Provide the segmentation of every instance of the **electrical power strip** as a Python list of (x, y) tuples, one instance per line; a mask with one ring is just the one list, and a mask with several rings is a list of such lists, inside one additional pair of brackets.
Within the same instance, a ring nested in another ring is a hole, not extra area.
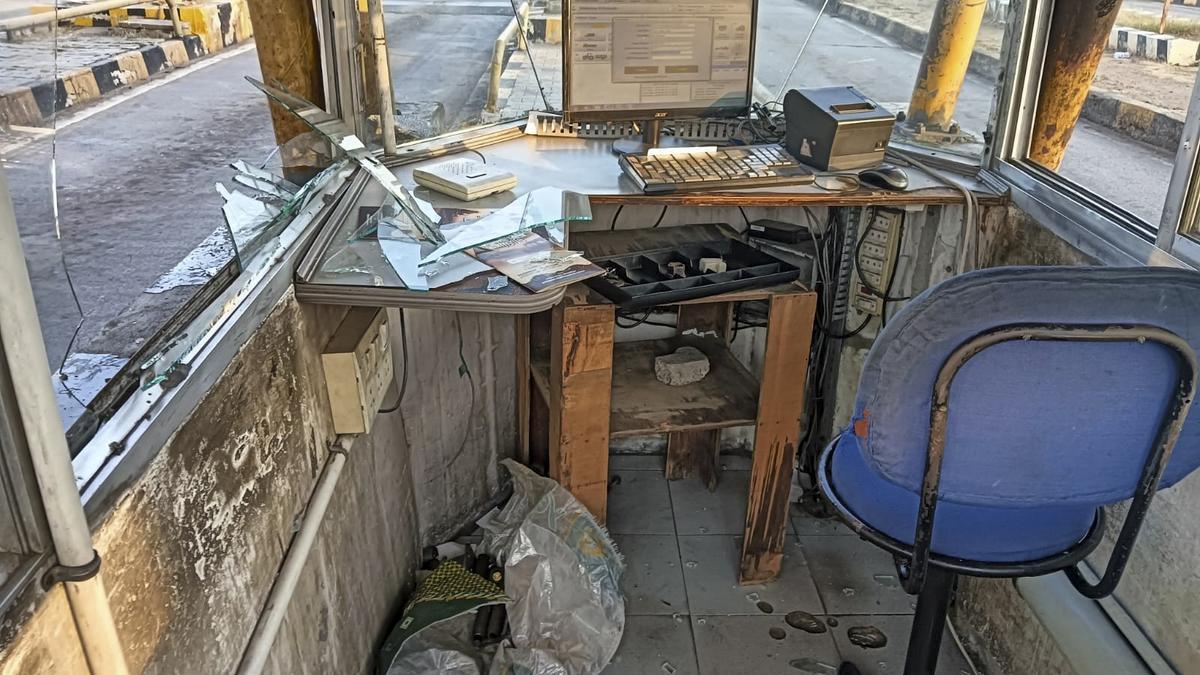
[(903, 210), (881, 207), (871, 209), (871, 220), (862, 227), (855, 248), (856, 254), (852, 263), (858, 268), (851, 278), (851, 297), (854, 308), (861, 314), (880, 316), (884, 309), (885, 299), (879, 294), (887, 292), (888, 281), (893, 273), (898, 253), (900, 227), (905, 215)]
[[(541, 112), (531, 112), (524, 132), (529, 135), (557, 137), (598, 139), (618, 139), (638, 135), (640, 131), (634, 122), (593, 122), (571, 123), (565, 121), (561, 115)], [(724, 143), (731, 139), (739, 124), (739, 120), (718, 119), (674, 120), (663, 130), (663, 134), (690, 141)]]

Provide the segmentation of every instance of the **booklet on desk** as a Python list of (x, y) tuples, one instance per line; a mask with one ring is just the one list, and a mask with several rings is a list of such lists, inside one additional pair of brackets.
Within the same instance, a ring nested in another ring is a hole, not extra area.
[(604, 274), (604, 270), (584, 258), (582, 253), (558, 247), (542, 236), (532, 231), (515, 233), (511, 236), (474, 248), (473, 256), (535, 293), (542, 292)]

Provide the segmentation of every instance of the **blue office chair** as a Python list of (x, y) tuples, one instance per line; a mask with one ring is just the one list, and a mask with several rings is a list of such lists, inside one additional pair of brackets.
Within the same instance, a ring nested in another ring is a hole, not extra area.
[[(1156, 488), (1173, 486), (1200, 465), (1200, 414), (1189, 420), (1197, 379), (1196, 345), (1200, 342), (1200, 273), (1174, 268), (992, 268), (954, 277), (916, 297), (890, 320), (866, 358), (851, 425), (824, 450), (818, 464), (818, 484), (841, 518), (864, 539), (893, 553), (907, 592), (918, 595), (904, 675), (933, 675), (954, 583), (960, 574), (988, 577), (1034, 576), (1064, 570), (1076, 588), (1090, 598), (1105, 597), (1117, 586)], [(1133, 499), (1103, 577), (1093, 585), (1076, 568), (1104, 537), (1104, 506)]]

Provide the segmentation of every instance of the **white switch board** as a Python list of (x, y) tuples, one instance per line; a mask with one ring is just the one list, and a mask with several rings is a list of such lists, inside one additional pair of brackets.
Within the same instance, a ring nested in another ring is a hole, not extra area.
[(357, 307), (349, 310), (322, 354), (322, 362), (335, 432), (339, 434), (354, 434), (369, 433), (375, 416), (382, 406), (384, 396), (393, 378), (393, 360), (386, 311), (382, 309)]
[[(900, 228), (904, 217), (904, 212), (897, 209), (877, 207), (868, 210), (870, 217), (860, 229), (859, 239), (855, 246), (856, 255), (852, 262), (857, 268), (851, 278), (851, 296), (854, 308), (861, 314), (880, 315), (884, 307), (884, 299), (880, 294), (885, 293), (887, 285), (895, 267), (898, 254)], [(863, 278), (879, 294), (874, 293), (862, 283)]]

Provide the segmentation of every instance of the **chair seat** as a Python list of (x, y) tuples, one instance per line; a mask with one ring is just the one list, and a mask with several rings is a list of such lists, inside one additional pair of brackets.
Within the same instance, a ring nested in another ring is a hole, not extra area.
[[(932, 549), (936, 554), (983, 562), (1020, 562), (1036, 560), (1064, 551), (1085, 537), (1095, 518), (1095, 506), (1075, 504), (1009, 508), (963, 504), (939, 499), (935, 516)], [(897, 540), (912, 546), (919, 503), (918, 495), (878, 475), (865, 460), (855, 435), (848, 429), (837, 438), (830, 462), (831, 483), (839, 498), (863, 522)]]

